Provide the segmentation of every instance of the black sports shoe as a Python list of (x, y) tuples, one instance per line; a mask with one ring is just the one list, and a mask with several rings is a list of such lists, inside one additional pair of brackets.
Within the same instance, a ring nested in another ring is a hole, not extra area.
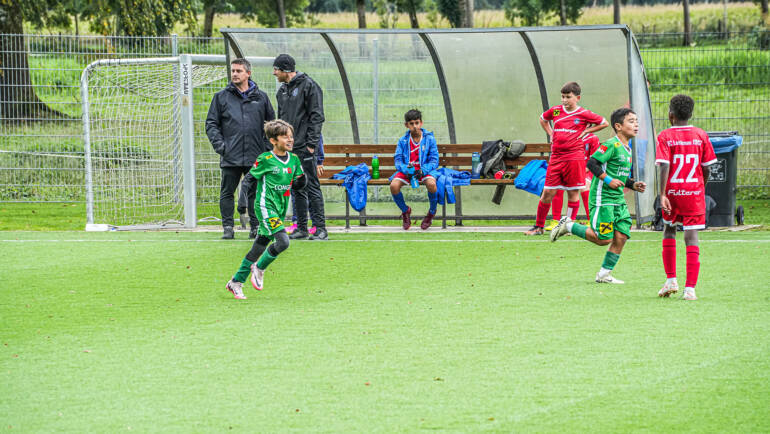
[(324, 229), (317, 229), (316, 233), (312, 235), (309, 239), (312, 240), (318, 240), (323, 241), (328, 240), (328, 232)]
[(251, 227), (249, 234), (249, 239), (255, 239), (258, 235), (258, 228), (254, 227)]
[(234, 237), (234, 230), (232, 226), (227, 226), (223, 227), (223, 234), (222, 239), (233, 239)]
[(307, 230), (296, 229), (290, 236), (289, 234), (289, 238), (293, 240), (302, 239), (306, 239), (310, 236)]
[(536, 225), (534, 225), (531, 229), (525, 232), (524, 234), (528, 236), (539, 235), (544, 235), (544, 228)]

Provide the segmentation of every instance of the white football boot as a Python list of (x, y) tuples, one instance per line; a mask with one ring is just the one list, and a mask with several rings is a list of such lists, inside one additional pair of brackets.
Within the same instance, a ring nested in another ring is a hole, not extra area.
[(551, 242), (555, 242), (559, 238), (570, 233), (570, 232), (567, 228), (567, 224), (570, 220), (568, 216), (563, 216), (558, 222), (555, 227), (551, 230), (550, 237)]
[(658, 296), (666, 298), (673, 294), (677, 293), (679, 289), (678, 284), (675, 280), (671, 281), (668, 279), (658, 293)]
[(609, 273), (603, 276), (602, 277), (600, 273), (597, 273), (595, 280), (598, 284), (599, 283), (624, 284), (624, 281), (615, 278), (609, 274)]
[(246, 297), (243, 293), (242, 288), (242, 283), (231, 279), (226, 285), (226, 289), (233, 294), (235, 299), (246, 299)]
[(697, 296), (696, 296), (694, 288), (685, 288), (682, 298), (684, 300), (693, 301), (698, 300)]
[(251, 266), (251, 282), (253, 287), (257, 290), (262, 290), (263, 286), (264, 270), (258, 268), (255, 261)]

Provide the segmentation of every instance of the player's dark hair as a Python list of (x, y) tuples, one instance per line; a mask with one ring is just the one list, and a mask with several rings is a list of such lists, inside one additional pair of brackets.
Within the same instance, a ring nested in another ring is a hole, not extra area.
[(415, 120), (421, 120), (422, 116), (420, 111), (416, 109), (412, 109), (408, 111), (407, 111), (404, 116), (405, 122), (407, 122)]
[(230, 61), (231, 65), (234, 64), (242, 65), (246, 71), (246, 72), (250, 72), (251, 70), (251, 65), (249, 61), (243, 58), (237, 58)]
[(561, 94), (565, 94), (571, 93), (578, 97), (581, 93), (581, 89), (580, 85), (576, 82), (567, 82), (561, 89)]
[(615, 124), (620, 124), (622, 125), (625, 119), (628, 114), (636, 114), (632, 109), (625, 107), (616, 110), (612, 112), (610, 122), (614, 130), (617, 132), (617, 129), (615, 128)]
[(289, 131), (294, 132), (293, 127), (289, 123), (285, 121), (280, 119), (276, 119), (271, 121), (265, 122), (264, 127), (265, 134), (268, 139), (277, 139), (279, 136), (286, 135)]
[(671, 98), (669, 106), (669, 112), (675, 116), (679, 121), (688, 121), (692, 116), (694, 105), (694, 101), (689, 95), (679, 94)]

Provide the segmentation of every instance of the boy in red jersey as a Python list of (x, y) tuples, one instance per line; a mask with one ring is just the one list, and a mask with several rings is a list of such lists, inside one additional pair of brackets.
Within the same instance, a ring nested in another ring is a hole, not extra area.
[(688, 124), (694, 108), (694, 100), (686, 95), (679, 94), (671, 98), (669, 108), (669, 120), (672, 127), (661, 132), (657, 137), (656, 163), (660, 168), (660, 200), (665, 224), (662, 243), (662, 258), (667, 280), (658, 294), (661, 297), (668, 297), (679, 289), (676, 277), (676, 225), (683, 225), (686, 250), (686, 280), (683, 300), (697, 300), (695, 289), (700, 268), (698, 238), (697, 230), (705, 228), (705, 185), (702, 168), (717, 161), (711, 142), (704, 131)]
[[(551, 231), (558, 223), (561, 218), (563, 203), (564, 190), (557, 190), (552, 200), (551, 212), (553, 221), (550, 225), (545, 227), (545, 231)], [(598, 148), (601, 143), (596, 135), (589, 133), (584, 135), (581, 141), (585, 148), (586, 153), (585, 157), (587, 163), (591, 156)], [(589, 218), (589, 195), (590, 185), (593, 175), (587, 168), (585, 177), (586, 186), (580, 193), (586, 214), (586, 218)]]
[[(551, 139), (551, 154), (546, 174), (544, 190), (538, 205), (535, 226), (524, 234), (529, 235), (542, 235), (544, 231), (545, 221), (553, 198), (557, 190), (567, 190), (568, 198), (568, 215), (571, 220), (575, 220), (579, 206), (580, 192), (585, 186), (585, 146), (581, 139), (587, 134), (596, 132), (609, 126), (605, 118), (577, 105), (580, 99), (581, 89), (577, 83), (570, 82), (561, 87), (561, 104), (550, 108), (541, 115), (539, 123)], [(548, 122), (553, 120), (553, 129)]]

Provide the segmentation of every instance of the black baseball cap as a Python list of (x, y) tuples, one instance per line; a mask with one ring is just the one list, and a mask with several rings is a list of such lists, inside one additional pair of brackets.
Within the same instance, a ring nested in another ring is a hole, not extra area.
[(274, 59), (273, 67), (281, 70), (285, 72), (295, 72), (295, 62), (294, 58), (287, 54), (280, 54)]

